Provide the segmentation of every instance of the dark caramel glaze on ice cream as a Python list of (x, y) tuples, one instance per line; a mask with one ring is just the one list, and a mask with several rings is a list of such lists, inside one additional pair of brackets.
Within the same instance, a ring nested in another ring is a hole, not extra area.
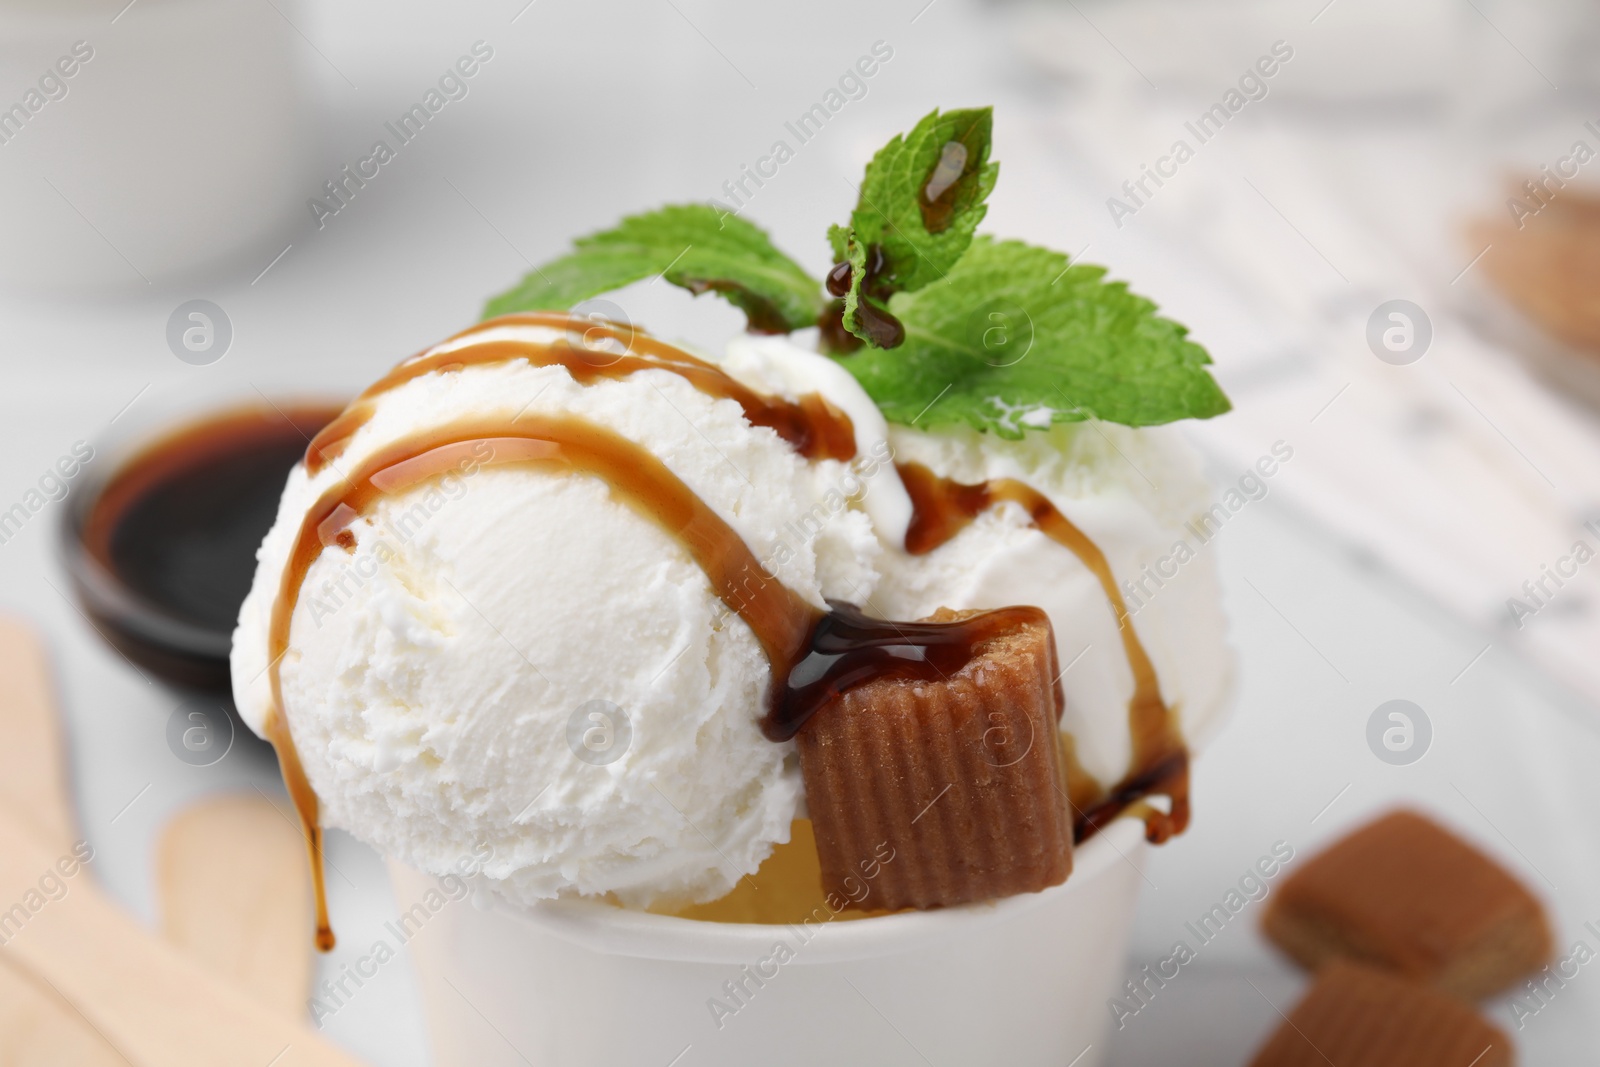
[[(306, 778), (283, 711), (281, 672), (300, 589), (312, 564), (327, 547), (353, 548), (353, 532), (382, 497), (471, 466), (530, 465), (555, 473), (586, 475), (603, 481), (618, 498), (676, 538), (703, 569), (719, 599), (748, 624), (770, 661), (773, 679), (762, 727), (772, 741), (788, 741), (815, 714), (854, 686), (889, 677), (936, 680), (959, 672), (982, 646), (1034, 608), (1001, 609), (947, 622), (906, 623), (873, 619), (847, 603), (820, 610), (768, 572), (737, 532), (649, 450), (593, 422), (572, 416), (526, 413), (460, 421), (395, 441), (362, 460), (321, 497), (300, 523), (271, 611), (268, 652), (271, 705), (265, 724), (310, 843), (317, 898), (318, 947), (332, 948), (323, 879), (318, 801)], [(543, 325), (576, 332), (595, 331), (630, 344), (628, 353), (613, 356), (568, 343), (541, 344), (498, 339), (414, 358), (371, 388), (314, 440), (306, 460), (311, 471), (337, 460), (355, 431), (371, 417), (374, 397), (428, 371), (521, 359), (540, 365), (560, 363), (581, 382), (651, 369), (672, 370), (711, 395), (736, 399), (754, 424), (772, 427), (804, 456), (847, 459), (855, 454), (854, 435), (847, 417), (817, 396), (795, 404), (758, 395), (710, 364), (623, 328), (562, 315), (540, 314), (493, 319), (461, 337), (506, 324)], [(949, 539), (984, 509), (1005, 500), (1021, 503), (1044, 532), (1074, 552), (1100, 578), (1120, 622), (1137, 689), (1129, 710), (1139, 770), (1076, 815), (1080, 839), (1151, 793), (1171, 797), (1171, 813), (1147, 812), (1148, 836), (1157, 841), (1182, 830), (1187, 818), (1187, 757), (1147, 656), (1133, 630), (1103, 553), (1038, 493), (1014, 481), (968, 487), (936, 478), (921, 467), (900, 469), (917, 507), (907, 550), (926, 553)], [(1075, 782), (1072, 795), (1083, 795), (1083, 782)]]

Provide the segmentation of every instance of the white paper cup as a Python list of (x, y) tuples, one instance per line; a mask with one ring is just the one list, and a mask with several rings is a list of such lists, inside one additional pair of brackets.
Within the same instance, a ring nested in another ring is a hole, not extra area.
[[(1121, 981), (1145, 854), (1141, 823), (1123, 818), (1078, 850), (1073, 875), (1061, 887), (977, 905), (799, 927), (713, 923), (628, 911), (585, 900), (479, 911), (466, 902), (444, 904), (409, 937), (439, 1067), (669, 1067), (815, 1067), (819, 1064), (927, 1067), (928, 1062), (1016, 1067), (1091, 1067), (1100, 1062), (1109, 1016), (1105, 1005)], [(438, 889), (435, 880), (392, 861), (390, 868), (403, 913)], [(738, 1000), (727, 992), (727, 981), (745, 986)]]

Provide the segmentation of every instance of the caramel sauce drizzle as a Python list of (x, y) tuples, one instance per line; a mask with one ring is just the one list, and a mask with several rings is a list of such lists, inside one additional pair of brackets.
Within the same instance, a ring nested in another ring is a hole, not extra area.
[[(1010, 478), (969, 485), (940, 477), (920, 464), (904, 464), (897, 467), (913, 503), (913, 516), (906, 537), (906, 550), (912, 554), (927, 554), (952, 539), (981, 513), (1006, 500), (1023, 507), (1035, 528), (1074, 553), (1097, 578), (1115, 615), (1134, 684), (1128, 712), (1133, 749), (1133, 770), (1085, 809), (1074, 799), (1079, 841), (1089, 838), (1120, 814), (1154, 794), (1170, 798), (1169, 813), (1145, 805), (1146, 837), (1157, 844), (1186, 829), (1190, 814), (1188, 753), (1175, 715), (1163, 699), (1157, 673), (1135, 629), (1108, 562), (1099, 547), (1037, 490)], [(1085, 794), (1082, 769), (1074, 758), (1068, 765), (1079, 780), (1068, 785), (1074, 798)]]
[(432, 371), (524, 360), (534, 366), (562, 365), (579, 383), (588, 384), (598, 379), (621, 379), (639, 371), (656, 369), (678, 374), (706, 395), (737, 401), (752, 424), (772, 429), (805, 458), (850, 460), (858, 451), (850, 417), (814, 392), (794, 402), (757, 393), (716, 366), (630, 327), (558, 313), (511, 314), (483, 322), (452, 337), (445, 345), (503, 326), (539, 326), (566, 331), (566, 337), (550, 342), (506, 339), (489, 340), (441, 352), (437, 346), (403, 362), (368, 388), (338, 417), (314, 437), (306, 453), (306, 473), (315, 475), (344, 452), (354, 434), (373, 417), (377, 397)]

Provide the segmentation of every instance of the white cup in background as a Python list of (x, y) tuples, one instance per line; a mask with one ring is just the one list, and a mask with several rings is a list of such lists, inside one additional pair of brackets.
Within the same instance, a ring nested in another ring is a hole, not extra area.
[(23, 288), (116, 287), (194, 278), (202, 268), (270, 261), (298, 213), (314, 167), (314, 135), (293, 49), (304, 46), (286, 20), (293, 6), (241, 0), (12, 0), (0, 3), (0, 194), (9, 208), (0, 215), (0, 278)]

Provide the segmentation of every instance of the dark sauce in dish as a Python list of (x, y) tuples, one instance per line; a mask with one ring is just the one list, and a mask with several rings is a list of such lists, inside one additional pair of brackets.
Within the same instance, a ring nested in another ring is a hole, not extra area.
[[(81, 548), (99, 569), (126, 592), (120, 606), (79, 578), (80, 594), (105, 635), (132, 660), (179, 684), (222, 692), (228, 691), (227, 646), (256, 568), (256, 552), (275, 517), (287, 475), (303, 453), (308, 439), (340, 412), (338, 406), (302, 405), (250, 407), (224, 412), (171, 433), (144, 448), (118, 468), (84, 511), (77, 534)], [(194, 640), (162, 639), (163, 622), (167, 631), (193, 634)]]

